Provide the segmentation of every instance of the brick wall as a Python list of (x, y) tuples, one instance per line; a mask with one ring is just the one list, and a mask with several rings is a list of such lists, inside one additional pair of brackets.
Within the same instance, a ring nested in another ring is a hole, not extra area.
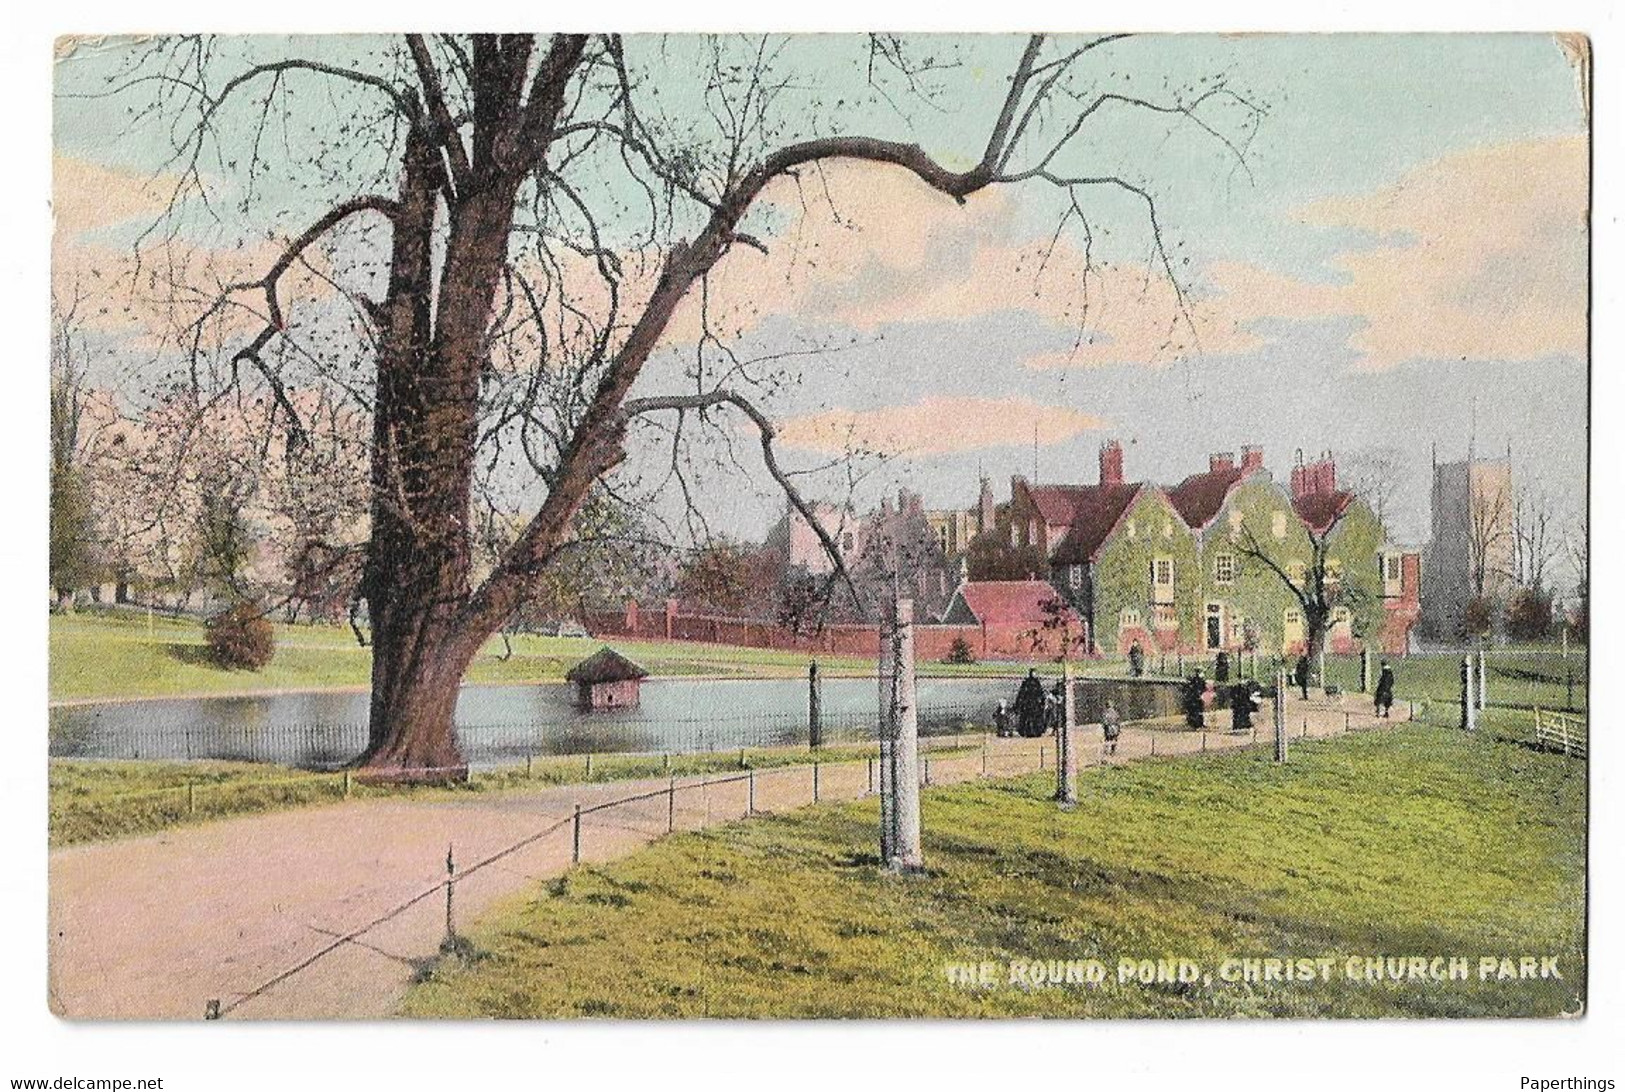
[[(768, 649), (876, 658), (879, 653), (879, 634), (877, 626), (864, 624), (835, 624), (815, 634), (797, 635), (769, 620), (690, 614), (663, 607), (641, 607), (631, 604), (623, 611), (592, 612), (583, 622), (594, 636), (657, 640), (667, 639)], [(1026, 660), (1060, 655), (1060, 634), (1040, 632), (1035, 636), (1033, 626), (1021, 625), (990, 626), (917, 624), (915, 630), (917, 660), (946, 660), (956, 638), (963, 638), (978, 660)]]

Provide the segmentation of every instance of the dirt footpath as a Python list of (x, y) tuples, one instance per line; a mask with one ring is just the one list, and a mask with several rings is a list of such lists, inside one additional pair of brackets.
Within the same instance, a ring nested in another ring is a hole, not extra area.
[[(568, 870), (573, 856), (574, 810), (645, 793), (644, 799), (584, 815), (581, 824), (581, 859), (593, 863), (625, 855), (672, 829), (687, 830), (736, 821), (747, 813), (780, 811), (811, 804), (815, 790), (812, 766), (760, 770), (725, 784), (702, 785), (702, 779), (613, 782), (438, 801), (359, 801), (234, 819), (112, 842), (63, 848), (50, 854), (50, 1007), (72, 1019), (203, 1019), (208, 1003), (218, 1000), (224, 1019), (375, 1019), (391, 1015), (417, 970), (434, 957), (446, 932), (446, 860), (449, 849), (458, 870), (453, 896), (455, 921), (469, 923), (498, 899)], [(933, 785), (1054, 768), (1054, 740), (991, 740), (983, 751), (931, 759), (924, 774)], [(1111, 763), (1230, 749), (1267, 740), (1270, 710), (1265, 706), (1256, 738), (1213, 729), (1204, 734), (1126, 729)], [(1365, 697), (1288, 703), (1289, 735), (1324, 736), (1373, 725)], [(869, 763), (821, 765), (815, 786), (819, 800), (851, 800), (868, 793), (873, 772)], [(1080, 765), (1102, 762), (1098, 734), (1083, 731)]]

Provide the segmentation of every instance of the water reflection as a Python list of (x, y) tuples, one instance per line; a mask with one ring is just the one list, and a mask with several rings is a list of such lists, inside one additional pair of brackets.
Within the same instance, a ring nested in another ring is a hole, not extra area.
[[(487, 766), (538, 755), (627, 752), (681, 753), (807, 743), (807, 689), (804, 680), (646, 680), (639, 708), (588, 713), (573, 706), (571, 688), (560, 684), (464, 687), (456, 707), (459, 733), (471, 764)], [(276, 695), (125, 702), (52, 708), (50, 719), (50, 754), (65, 757), (263, 761), (315, 768), (339, 766), (357, 755), (365, 744), (368, 695), (362, 692), (302, 692)], [(921, 679), (918, 685), (921, 732), (943, 734), (989, 723), (997, 701), (1012, 702), (1019, 678), (1003, 679)], [(874, 739), (877, 686), (873, 678), (826, 678), (822, 684), (822, 736), (828, 742)], [(1085, 681), (1077, 688), (1081, 722), (1095, 722), (1108, 694), (1126, 719), (1168, 715), (1177, 709), (1177, 694), (1167, 683)]]

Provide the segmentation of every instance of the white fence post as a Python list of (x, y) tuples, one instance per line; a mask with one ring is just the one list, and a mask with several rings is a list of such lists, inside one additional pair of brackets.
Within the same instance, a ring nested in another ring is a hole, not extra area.
[(923, 868), (921, 836), (918, 730), (914, 655), (913, 600), (897, 599), (895, 610), (895, 664), (894, 767), (892, 779), (894, 797), (895, 835), (894, 854), (888, 864), (897, 871), (917, 871)]
[(1273, 713), (1273, 722), (1275, 749), (1275, 762), (1286, 763), (1288, 750), (1285, 713), (1285, 699), (1287, 684), (1287, 676), (1283, 667), (1276, 671), (1275, 686), (1276, 692)]

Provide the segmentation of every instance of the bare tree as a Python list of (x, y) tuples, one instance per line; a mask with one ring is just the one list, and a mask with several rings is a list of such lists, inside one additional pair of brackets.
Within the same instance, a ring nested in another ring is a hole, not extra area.
[(1474, 599), (1487, 601), (1501, 581), (1512, 578), (1511, 561), (1515, 547), (1512, 517), (1512, 501), (1509, 488), (1471, 489), (1469, 497), (1468, 532), (1469, 573)]
[(1518, 586), (1536, 591), (1546, 590), (1548, 569), (1562, 551), (1556, 524), (1555, 506), (1549, 494), (1542, 489), (1526, 486), (1518, 490), (1513, 507), (1511, 532), (1512, 570), (1511, 576)]
[(1349, 510), (1345, 506), (1320, 530), (1304, 525), (1310, 548), (1308, 559), (1289, 560), (1285, 555), (1288, 548), (1279, 544), (1260, 540), (1250, 524), (1244, 524), (1235, 542), (1242, 563), (1255, 562), (1280, 582), (1296, 601), (1304, 619), (1306, 636), (1306, 655), (1313, 662), (1323, 649), (1335, 610), (1344, 606), (1354, 614), (1370, 603), (1370, 590), (1330, 563), (1330, 549), (1333, 538)]
[(95, 523), (90, 482), (84, 465), (82, 435), (86, 405), (85, 366), (81, 332), (78, 327), (79, 297), (61, 301), (53, 293), (50, 400), (50, 526), (49, 571), (59, 610), (71, 611), (76, 591), (91, 581), (97, 569), (98, 558), (95, 549)]
[(1339, 473), (1345, 487), (1360, 497), (1371, 507), (1379, 522), (1387, 528), (1387, 518), (1399, 493), (1406, 474), (1408, 460), (1403, 452), (1394, 447), (1371, 447), (1343, 455), (1340, 460)]
[[(1025, 42), (988, 129), (957, 170), (913, 142), (844, 132), (841, 103), (807, 103), (805, 82), (781, 68), (782, 39), (697, 39), (648, 45), (644, 63), (620, 36), (416, 35), (345, 62), (326, 57), (226, 58), (206, 39), (159, 39), (112, 91), (154, 90), (153, 106), (181, 135), (171, 169), (189, 192), (206, 197), (206, 168), (255, 177), (277, 144), (268, 131), (311, 122), (297, 89), (324, 84), (346, 98), (339, 138), (302, 168), (308, 184), (347, 192), (285, 243), (259, 276), (184, 293), (202, 312), (191, 343), (202, 346), (204, 329), (241, 332), (224, 365), (193, 352), (193, 377), (263, 385), (297, 446), (303, 429), (291, 391), (302, 373), (349, 386), (372, 412), (369, 540), (359, 589), (368, 604), (374, 648), (369, 743), (360, 761), (377, 778), (460, 777), (465, 770), (452, 719), (459, 682), (479, 648), (526, 602), (569, 539), (574, 514), (625, 460), (634, 437), (672, 443), (734, 415), (756, 436), (763, 465), (839, 565), (839, 552), (775, 453), (775, 426), (756, 398), (768, 385), (708, 324), (679, 389), (633, 394), (685, 297), (697, 292), (704, 308), (708, 276), (736, 247), (767, 249), (744, 223), (771, 185), (816, 182), (822, 163), (853, 160), (907, 173), (930, 195), (960, 202), (991, 185), (1036, 182), (1055, 187), (1088, 237), (1083, 196), (1112, 189), (1142, 204), (1154, 242), (1152, 265), (1175, 286), (1183, 321), (1190, 322), (1149, 189), (1108, 170), (1073, 170), (1091, 120), (1122, 110), (1199, 128), (1239, 156), (1259, 111), (1219, 79), (1166, 102), (1098, 89), (1074, 75), (1119, 35), (1055, 46), (1038, 35)], [(477, 466), (487, 454), (527, 477), (534, 508), (491, 569), (476, 581), (471, 509)], [(339, 320), (332, 307), (301, 320), (284, 296), (296, 274), (325, 279), (363, 353), (321, 347)], [(681, 47), (704, 79), (702, 115), (668, 115), (660, 90), (680, 65), (662, 52)], [(871, 78), (909, 89), (929, 78), (932, 62), (913, 63), (893, 39), (871, 55)], [(371, 274), (344, 281), (324, 271), (355, 252), (382, 252)], [(1243, 139), (1225, 136), (1212, 111), (1240, 111)], [(246, 99), (260, 123), (227, 124), (228, 106)], [(219, 151), (235, 124), (244, 147)]]

